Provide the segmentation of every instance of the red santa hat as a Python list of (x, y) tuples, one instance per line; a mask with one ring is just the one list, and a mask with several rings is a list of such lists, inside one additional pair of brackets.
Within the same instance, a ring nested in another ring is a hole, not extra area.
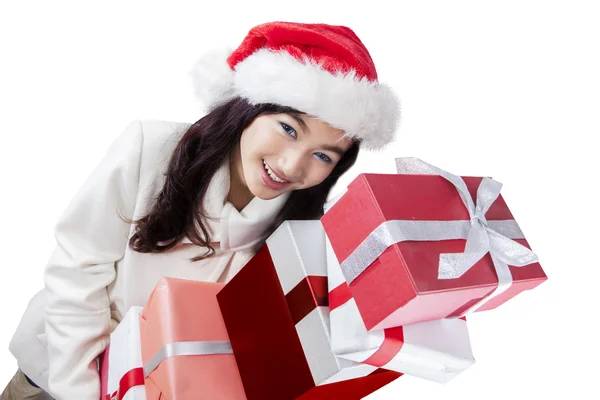
[(204, 105), (210, 109), (237, 96), (247, 99), (251, 104), (274, 103), (292, 107), (317, 118), (336, 128), (343, 130), (346, 136), (361, 140), (361, 147), (372, 150), (379, 149), (393, 141), (397, 127), (400, 113), (398, 98), (388, 86), (379, 83), (375, 66), (367, 49), (353, 31), (347, 27), (322, 24), (309, 24), (289, 22), (270, 22), (252, 28), (239, 47), (233, 51), (227, 49), (206, 53), (199, 58), (190, 72), (194, 91)]

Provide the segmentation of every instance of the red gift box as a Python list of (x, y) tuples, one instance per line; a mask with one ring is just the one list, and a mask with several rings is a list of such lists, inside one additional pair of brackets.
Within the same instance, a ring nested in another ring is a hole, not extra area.
[[(459, 316), (497, 289), (499, 280), (489, 252), (458, 279), (438, 279), (440, 255), (444, 253), (461, 253), (465, 251), (466, 237), (459, 239), (418, 241), (414, 240), (392, 244), (349, 283), (350, 287), (368, 331), (419, 322)], [(456, 187), (449, 181), (440, 175), (360, 174), (348, 187), (348, 191), (320, 218), (338, 260), (342, 264), (376, 228), (386, 221), (471, 221), (471, 216)], [(535, 262), (524, 266), (516, 267), (508, 265), (513, 282), (505, 291), (487, 301), (477, 311), (493, 309), (524, 290), (532, 289), (547, 279), (539, 263)], [(500, 194), (485, 213), (487, 223), (514, 219), (503, 198)], [(472, 198), (476, 202), (478, 188), (484, 177), (462, 177)], [(525, 239), (512, 239), (530, 250), (529, 245)]]
[(248, 400), (337, 399), (360, 399), (400, 376), (398, 372), (390, 371), (337, 358), (333, 353), (328, 332), (328, 294), (323, 229), (318, 221), (286, 221), (267, 239), (267, 243), (217, 295), (218, 300)]
[(151, 400), (199, 400), (203, 399), (218, 400), (245, 400), (244, 391), (237, 367), (228, 342), (228, 337), (215, 295), (221, 290), (224, 284), (163, 277), (158, 282), (145, 305), (139, 318), (141, 343), (141, 354), (144, 367), (146, 399)]
[(111, 400), (111, 396), (108, 392), (108, 376), (109, 366), (108, 362), (109, 358), (109, 353), (110, 345), (107, 345), (104, 351), (98, 358), (98, 366), (100, 378), (101, 386), (101, 393), (100, 400)]

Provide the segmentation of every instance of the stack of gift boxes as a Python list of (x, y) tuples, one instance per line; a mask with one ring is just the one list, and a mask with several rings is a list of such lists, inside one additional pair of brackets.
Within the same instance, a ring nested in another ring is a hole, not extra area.
[(547, 278), (500, 194), (500, 184), (489, 178), (456, 176), (414, 158), (397, 159), (398, 174), (360, 174), (348, 187), (347, 191), (328, 206), (324, 216), (318, 221), (285, 221), (267, 240), (265, 245), (228, 284), (198, 282), (167, 278), (160, 280), (144, 308), (133, 307), (114, 331), (106, 355), (104, 399), (149, 399), (153, 400), (208, 399), (290, 400), (295, 399), (361, 399), (404, 374), (444, 383), (474, 364), (465, 316), (473, 312), (493, 309), (523, 291), (534, 288)]

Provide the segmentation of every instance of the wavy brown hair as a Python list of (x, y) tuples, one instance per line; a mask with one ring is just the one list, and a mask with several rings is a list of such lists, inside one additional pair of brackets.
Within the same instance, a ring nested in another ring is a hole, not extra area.
[[(197, 261), (213, 255), (216, 250), (210, 245), (211, 239), (203, 220), (207, 217), (201, 205), (211, 179), (220, 166), (228, 159), (239, 143), (243, 132), (260, 114), (272, 114), (287, 113), (293, 115), (303, 115), (304, 113), (292, 108), (272, 103), (252, 105), (245, 99), (238, 97), (216, 107), (208, 114), (189, 127), (176, 146), (169, 162), (165, 183), (147, 215), (137, 220), (128, 222), (136, 224), (135, 231), (129, 241), (129, 246), (134, 250), (142, 253), (163, 252), (173, 247), (182, 240), (185, 234), (193, 243), (207, 248), (207, 252), (190, 260)], [(359, 152), (359, 142), (355, 141), (335, 166), (330, 175), (318, 185), (305, 189), (293, 191), (269, 228), (264, 233), (262, 243), (282, 223), (287, 220), (308, 220), (320, 218), (323, 214), (323, 206), (331, 189), (341, 175), (355, 163)], [(169, 244), (158, 244), (169, 240)], [(197, 232), (196, 226), (200, 228), (201, 232)]]

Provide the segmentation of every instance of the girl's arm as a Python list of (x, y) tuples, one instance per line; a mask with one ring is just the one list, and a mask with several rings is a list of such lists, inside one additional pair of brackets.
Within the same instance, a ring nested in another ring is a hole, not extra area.
[(112, 144), (106, 154), (85, 182), (59, 219), (55, 229), (57, 245), (47, 265), (44, 276), (48, 299), (45, 309), (46, 317), (45, 327), (47, 337), (49, 360), (49, 390), (58, 399), (98, 400), (100, 396), (100, 382), (95, 359), (109, 342), (111, 315), (107, 287), (115, 277), (115, 262), (122, 257), (128, 244), (130, 224), (120, 219), (118, 211), (131, 220), (135, 208), (138, 186), (143, 139), (141, 121), (132, 121)]

